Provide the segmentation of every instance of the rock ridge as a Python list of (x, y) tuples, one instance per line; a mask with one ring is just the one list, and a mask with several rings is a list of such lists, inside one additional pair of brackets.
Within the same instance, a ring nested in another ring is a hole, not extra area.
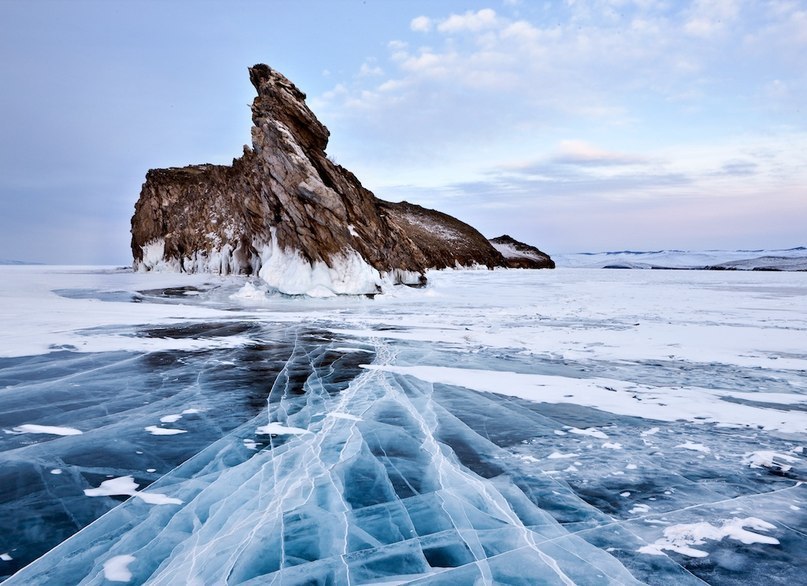
[(283, 75), (262, 63), (249, 68), (249, 77), (258, 94), (251, 106), (252, 117), (251, 144), (230, 166), (207, 164), (148, 170), (132, 219), (132, 251), (135, 269), (246, 274), (257, 274), (271, 286), (290, 294), (375, 293), (382, 282), (423, 284), (426, 269), (475, 266), (507, 266), (507, 260), (474, 228), (448, 215), (404, 202), (394, 203), (378, 200), (351, 172), (330, 160), (325, 153), (330, 133), (305, 103), (306, 95)]
[(513, 268), (538, 269), (546, 268), (555, 269), (555, 262), (547, 254), (535, 247), (516, 240), (507, 234), (488, 240), (504, 257), (508, 267)]

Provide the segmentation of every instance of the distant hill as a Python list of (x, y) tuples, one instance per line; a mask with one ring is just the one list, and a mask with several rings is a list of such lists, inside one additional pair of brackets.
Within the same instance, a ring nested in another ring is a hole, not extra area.
[(15, 260), (4, 259), (0, 259), (0, 265), (40, 265), (44, 263), (31, 262)]
[(691, 270), (743, 270), (766, 271), (807, 271), (807, 247), (800, 246), (795, 248), (768, 250), (764, 249), (750, 250), (713, 250), (697, 251), (675, 250), (589, 252), (555, 255), (558, 267), (626, 269), (668, 269)]

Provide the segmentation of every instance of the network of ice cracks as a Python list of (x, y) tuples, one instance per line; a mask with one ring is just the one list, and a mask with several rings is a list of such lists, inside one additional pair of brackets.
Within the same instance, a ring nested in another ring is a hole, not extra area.
[[(553, 359), (520, 358), (492, 350), (458, 354), (455, 348), (387, 338), (338, 335), (312, 326), (235, 321), (155, 327), (137, 332), (150, 337), (245, 337), (252, 343), (233, 349), (54, 356), (19, 361), (4, 371), (5, 383), (40, 373), (25, 388), (34, 405), (19, 407), (11, 396), (0, 395), (1, 428), (41, 409), (58, 407), (84, 433), (28, 443), (29, 434), (13, 432), (4, 436), (2, 518), (24, 517), (0, 535), (0, 551), (22, 561), (24, 547), (51, 542), (35, 561), (7, 580), (7, 584), (590, 584), (733, 584), (759, 580), (795, 584), (803, 577), (807, 547), (803, 459), (790, 440), (752, 429), (742, 432), (682, 422), (670, 425), (569, 404), (542, 404), (430, 382), (390, 371), (395, 365), (428, 364), (494, 371), (547, 372), (571, 376), (576, 366)], [(718, 365), (681, 373), (681, 364), (618, 365), (599, 366), (615, 378), (661, 378), (674, 367), (676, 377), (762, 377), (761, 373), (727, 372)], [(65, 383), (82, 389), (74, 398), (66, 398)]]
[[(111, 567), (103, 562), (131, 556), (124, 577), (136, 583), (164, 584), (369, 583), (389, 580), (434, 583), (578, 583), (631, 583), (635, 581), (616, 559), (565, 530), (505, 476), (486, 478), (464, 467), (450, 445), (484, 453), (496, 448), (469, 430), (434, 400), (432, 387), (376, 371), (364, 371), (339, 392), (322, 377), (321, 350), (307, 348), (296, 347), (269, 394), (269, 411), (238, 427), (152, 485), (148, 491), (181, 500), (181, 505), (154, 506), (135, 498), (112, 510), (7, 583), (103, 583)], [(391, 361), (389, 346), (380, 345), (375, 361)], [(302, 373), (306, 377), (301, 389), (294, 386)]]

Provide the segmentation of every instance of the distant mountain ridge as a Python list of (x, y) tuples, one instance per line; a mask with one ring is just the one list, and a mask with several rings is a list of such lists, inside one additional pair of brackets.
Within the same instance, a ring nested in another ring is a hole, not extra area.
[(807, 271), (807, 247), (799, 246), (785, 249), (719, 250), (688, 251), (675, 249), (648, 251), (635, 251), (627, 250), (619, 251), (589, 252), (555, 255), (555, 259), (559, 267), (582, 268), (635, 269), (720, 270), (787, 271)]
[(7, 265), (5, 266), (12, 265), (16, 266), (19, 265), (40, 265), (44, 263), (23, 261), (10, 259), (0, 259), (0, 265)]

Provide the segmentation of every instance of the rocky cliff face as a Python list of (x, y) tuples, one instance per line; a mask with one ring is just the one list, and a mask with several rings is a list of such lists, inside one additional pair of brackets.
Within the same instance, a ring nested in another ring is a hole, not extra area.
[(426, 269), (473, 265), (506, 266), (506, 260), (478, 231), (450, 216), (407, 203), (396, 204), (380, 201), (349, 171), (329, 160), (325, 154), (329, 133), (305, 104), (305, 95), (284, 76), (263, 64), (249, 68), (250, 79), (258, 94), (252, 105), (252, 148), (246, 147), (242, 156), (234, 160), (232, 166), (202, 165), (148, 171), (132, 220), (132, 249), (135, 269), (146, 270), (165, 268), (190, 272), (257, 274), (280, 291), (293, 294), (375, 293), (382, 281), (412, 284), (423, 282)]

